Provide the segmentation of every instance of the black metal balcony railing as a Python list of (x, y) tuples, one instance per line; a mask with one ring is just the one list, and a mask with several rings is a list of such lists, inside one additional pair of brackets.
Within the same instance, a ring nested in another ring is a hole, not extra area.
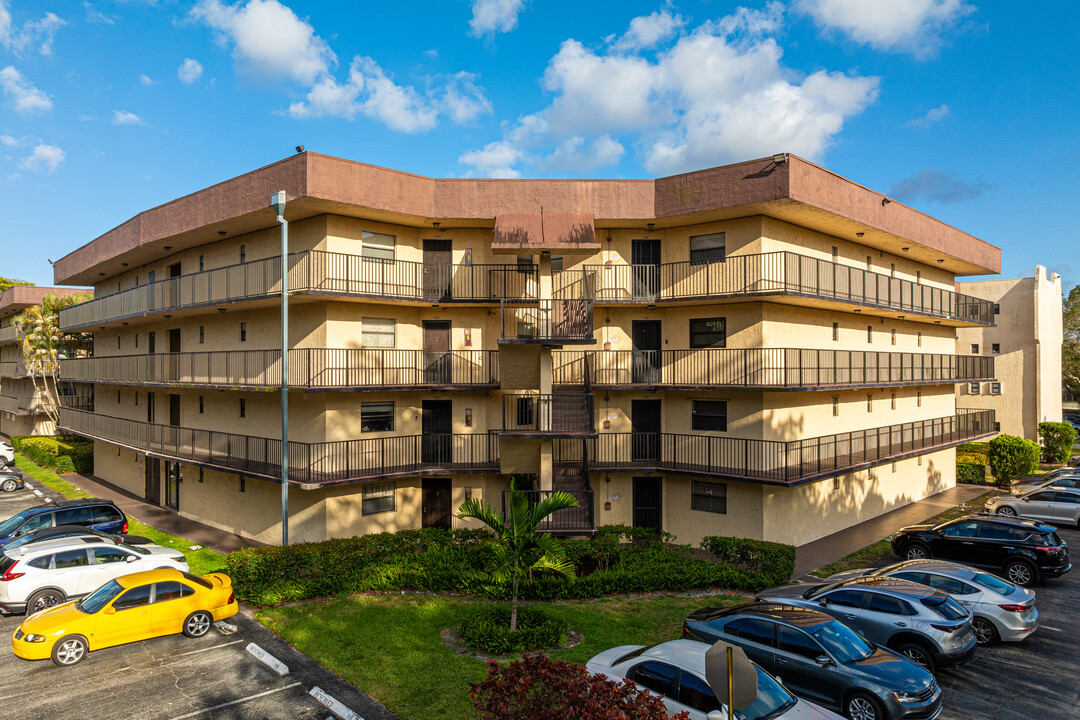
[(602, 303), (647, 303), (749, 295), (785, 293), (825, 298), (903, 312), (915, 313), (957, 321), (993, 325), (993, 302), (939, 288), (818, 258), (783, 251), (767, 253), (731, 255), (719, 262), (681, 262), (650, 265), (588, 265), (559, 273), (554, 280), (554, 297), (591, 297)]
[(0, 363), (0, 377), (13, 378), (21, 376), (26, 373), (20, 371), (20, 365), (22, 364), (17, 361), (5, 361)]
[[(535, 297), (536, 266), (511, 265), (437, 265), (406, 261), (386, 261), (364, 258), (356, 255), (313, 250), (289, 254), (289, 293), (302, 293), (372, 297), (406, 301), (494, 303), (506, 298)], [(263, 259), (157, 281), (102, 297), (59, 311), (60, 329), (67, 330), (118, 319), (188, 307), (235, 302), (279, 295), (281, 273), (280, 256)]]
[(558, 385), (589, 383), (601, 387), (636, 385), (677, 387), (812, 388), (948, 383), (988, 380), (994, 378), (994, 357), (788, 348), (716, 348), (680, 350), (621, 351), (563, 350), (554, 352), (554, 383)]
[[(578, 507), (565, 508), (557, 511), (544, 519), (537, 528), (538, 532), (565, 533), (595, 532), (593, 521), (593, 492), (586, 490), (571, 490), (566, 492), (574, 497), (578, 502)], [(536, 505), (551, 495), (553, 491), (523, 491), (531, 505)], [(503, 491), (502, 507), (504, 515), (508, 514), (510, 491)]]
[[(365, 439), (317, 443), (289, 442), (289, 482), (308, 485), (336, 484), (375, 478), (445, 472), (498, 472), (498, 436), (493, 433), (386, 436)], [(281, 440), (150, 423), (61, 408), (59, 425), (64, 430), (108, 443), (182, 462), (189, 462), (224, 471), (279, 481), (281, 469)]]
[(14, 325), (11, 325), (0, 328), (0, 344), (10, 343), (16, 341), (18, 337), (17, 329)]
[[(787, 442), (755, 440), (712, 435), (659, 433), (602, 433), (586, 442), (590, 469), (616, 471), (659, 470), (788, 485), (835, 475), (879, 464), (910, 455), (958, 444), (993, 432), (994, 410), (957, 410), (957, 415)], [(577, 462), (581, 460), (582, 442), (556, 440), (554, 460), (558, 462)]]
[(503, 435), (515, 437), (586, 436), (595, 434), (594, 411), (594, 398), (591, 393), (577, 392), (542, 394), (508, 393), (503, 396)]
[(501, 301), (501, 324), (502, 330), (500, 342), (521, 342), (555, 344), (590, 344), (595, 342), (593, 335), (593, 300), (573, 299), (543, 299), (545, 300)]
[[(497, 351), (473, 350), (434, 352), (420, 350), (299, 348), (289, 350), (289, 387), (311, 389), (335, 389), (423, 387), (497, 387), (499, 380)], [(60, 372), (63, 379), (102, 383), (158, 385), (188, 385), (214, 387), (279, 387), (281, 380), (280, 349), (150, 354), (80, 358), (61, 361)]]

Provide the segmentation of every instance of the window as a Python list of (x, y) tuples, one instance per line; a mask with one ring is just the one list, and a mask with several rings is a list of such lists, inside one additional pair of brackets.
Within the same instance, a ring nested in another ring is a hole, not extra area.
[(923, 457), (922, 455), (918, 455), (916, 459), (917, 459), (917, 466), (922, 466), (923, 462)]
[(896, 393), (894, 392), (892, 393), (891, 394), (891, 409), (894, 410), (896, 409)]
[(705, 681), (684, 670), (680, 676), (678, 701), (702, 713), (707, 713), (720, 710), (721, 706), (711, 689)]
[(101, 547), (92, 549), (95, 564), (109, 564), (122, 563), (126, 562), (128, 557), (134, 557), (129, 553), (116, 547)]
[(897, 463), (898, 462), (894, 461), (891, 464), (891, 472), (896, 474), (897, 470)]
[(867, 271), (872, 271), (873, 269), (872, 264), (872, 260), (871, 256), (866, 256), (866, 267)]
[(385, 483), (387, 484), (369, 485), (362, 487), (362, 515), (368, 515), (386, 512), (391, 512), (395, 510), (395, 483)]
[(203, 272), (205, 267), (204, 262), (204, 255), (199, 255), (199, 272)]
[(1001, 426), (1000, 422), (995, 422), (994, 425), (994, 431), (996, 432), (1000, 432), (1001, 428)]
[(361, 402), (361, 432), (378, 432), (394, 430), (394, 402)]
[(726, 318), (703, 318), (690, 320), (690, 348), (721, 348), (726, 347)]
[(869, 603), (867, 607), (867, 611), (896, 615), (911, 614), (904, 611), (903, 603), (897, 599), (876, 593), (871, 593)]
[(873, 404), (872, 406), (873, 399), (872, 394), (868, 393), (867, 392), (866, 397), (867, 412), (873, 412)]
[(779, 629), (779, 649), (783, 651), (813, 660), (818, 657), (826, 654), (823, 648), (814, 640), (805, 633), (796, 629), (781, 625)]
[(692, 509), (721, 514), (726, 514), (726, 485), (721, 483), (703, 482), (694, 480), (692, 484)]
[(246, 417), (246, 399), (240, 397), (239, 402), (239, 416), (242, 418)]
[(49, 570), (53, 555), (47, 555), (32, 560), (26, 563), (28, 566), (40, 569)]
[(107, 506), (98, 506), (93, 508), (92, 523), (94, 525), (113, 523), (122, 521), (123, 517), (118, 509)]
[(991, 344), (991, 354), (1000, 354), (1000, 344), (998, 343), (995, 343)]
[(764, 620), (753, 618), (742, 618), (726, 625), (724, 629), (727, 634), (769, 647), (774, 645), (774, 624)]
[(193, 594), (193, 590), (178, 581), (156, 582), (155, 603), (165, 602), (170, 600), (179, 599), (185, 596)]
[(832, 396), (832, 413), (834, 417), (838, 417), (839, 413), (839, 396)]
[(921, 391), (917, 391), (917, 407), (921, 407), (922, 405), (922, 395)]
[(122, 594), (113, 604), (114, 609), (118, 611), (140, 607), (149, 604), (151, 592), (153, 585), (148, 584), (131, 589)]
[(971, 347), (971, 354), (975, 355), (979, 354), (979, 345), (977, 344), (971, 344), (970, 349)]
[(204, 411), (204, 396), (198, 396), (198, 413), (203, 415)]
[(979, 524), (975, 521), (964, 521), (952, 524), (941, 530), (943, 536), (950, 537), (975, 537)]
[(917, 284), (921, 284), (921, 271), (916, 271), (916, 280)]
[(933, 574), (927, 574), (927, 579), (919, 582), (952, 595), (967, 595), (979, 592), (977, 588), (961, 581), (955, 578)]
[(239, 492), (243, 494), (246, 490), (246, 478), (243, 476), (239, 476)]
[(700, 264), (716, 262), (721, 262), (725, 260), (725, 232), (706, 235), (689, 237), (690, 257), (691, 264)]
[(246, 335), (247, 337), (246, 328), (246, 322), (240, 322), (240, 342), (246, 342)]
[(85, 549), (77, 549), (56, 553), (55, 557), (54, 568), (59, 569), (88, 566), (87, 554)]
[(707, 431), (726, 431), (727, 420), (726, 411), (726, 401), (700, 401), (692, 401), (692, 429)]
[(116, 399), (117, 404), (121, 404), (121, 390), (118, 389), (117, 392), (117, 401)]
[(88, 525), (91, 523), (92, 511), (90, 507), (83, 507), (56, 511), (56, 525)]
[(872, 334), (873, 331), (872, 326), (868, 325), (867, 328), (867, 341), (868, 343), (872, 343), (873, 339), (873, 335)]
[(204, 344), (205, 340), (205, 326), (199, 326), (199, 344)]
[(896, 274), (896, 272), (895, 263), (890, 263), (890, 276), (895, 278)]
[(121, 348), (121, 340), (120, 336), (117, 336), (117, 349), (120, 350)]
[(239, 263), (246, 263), (246, 245), (240, 245), (239, 252)]
[(552, 273), (562, 272), (564, 265), (564, 259), (562, 255), (550, 255), (550, 265)]
[(135, 333), (134, 338), (134, 347), (137, 349), (139, 346), (138, 333)]
[(364, 260), (383, 262), (393, 262), (395, 258), (395, 247), (396, 241), (395, 236), (364, 231), (362, 235), (362, 244), (361, 255)]
[(200, 467), (199, 470), (198, 482), (203, 484), (204, 480), (204, 468)]
[(395, 320), (391, 318), (373, 318), (363, 317), (361, 324), (361, 347), (390, 348), (395, 347)]
[(997, 395), (1001, 394), (1001, 382), (992, 382), (990, 385), (990, 394)]
[(517, 272), (525, 274), (531, 274), (533, 270), (533, 255), (516, 255), (517, 263)]
[(838, 606), (859, 608), (861, 606), (864, 593), (860, 591), (841, 589), (825, 595), (823, 599), (829, 604)]
[(832, 262), (837, 264), (838, 260), (838, 249), (836, 246), (832, 246), (831, 250)]
[(896, 344), (896, 330), (895, 328), (891, 330), (891, 345), (895, 346)]
[(832, 339), (834, 342), (839, 340), (839, 324), (834, 322), (832, 325)]
[(1000, 314), (1000, 304), (994, 302), (993, 307), (993, 314), (996, 315)]
[(670, 696), (674, 688), (674, 683), (677, 671), (675, 667), (659, 662), (645, 662), (631, 668), (627, 674), (627, 678), (638, 684), (664, 696)]
[(974, 382), (969, 384), (969, 393), (975, 395), (980, 394), (980, 383)]
[(923, 334), (921, 331), (917, 333), (917, 345), (918, 347), (922, 347), (922, 338)]

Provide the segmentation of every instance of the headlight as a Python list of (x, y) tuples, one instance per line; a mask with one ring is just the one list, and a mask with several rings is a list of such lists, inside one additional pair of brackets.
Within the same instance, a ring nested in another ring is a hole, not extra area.
[(27, 634), (24, 638), (25, 642), (36, 643), (40, 643), (46, 641), (46, 636), (42, 635), (32, 634)]

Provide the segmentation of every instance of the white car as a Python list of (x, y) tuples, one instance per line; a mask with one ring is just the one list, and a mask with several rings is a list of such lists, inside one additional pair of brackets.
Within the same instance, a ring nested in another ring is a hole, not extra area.
[(0, 556), (0, 614), (25, 613), (32, 614), (64, 602), (87, 595), (106, 583), (123, 575), (161, 568), (172, 568), (187, 572), (189, 567), (182, 552), (169, 548), (153, 545), (136, 546), (106, 542), (99, 538), (68, 538), (28, 545), (5, 552)]
[[(705, 679), (705, 653), (711, 648), (708, 644), (685, 639), (678, 639), (649, 647), (637, 645), (620, 646), (600, 653), (588, 661), (586, 667), (591, 673), (605, 676), (617, 682), (628, 679), (663, 699), (669, 717), (686, 711), (692, 720), (728, 720), (727, 707), (717, 699)], [(756, 720), (778, 718), (789, 720), (843, 720), (840, 716), (794, 696), (762, 668), (754, 664), (757, 673), (758, 697), (747, 709), (735, 712), (736, 720)]]
[(14, 465), (14, 447), (9, 443), (4, 441), (0, 441), (0, 464), (9, 465)]

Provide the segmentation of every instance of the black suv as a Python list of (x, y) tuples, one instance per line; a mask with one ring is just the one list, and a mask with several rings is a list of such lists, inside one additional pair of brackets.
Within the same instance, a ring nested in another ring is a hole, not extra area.
[(1054, 527), (1035, 520), (986, 515), (971, 515), (935, 526), (918, 525), (902, 528), (889, 537), (894, 552), (907, 559), (935, 558), (955, 561), (996, 571), (1017, 585), (1028, 586), (1042, 579), (1058, 577), (1070, 571), (1067, 545), (1058, 535)]

